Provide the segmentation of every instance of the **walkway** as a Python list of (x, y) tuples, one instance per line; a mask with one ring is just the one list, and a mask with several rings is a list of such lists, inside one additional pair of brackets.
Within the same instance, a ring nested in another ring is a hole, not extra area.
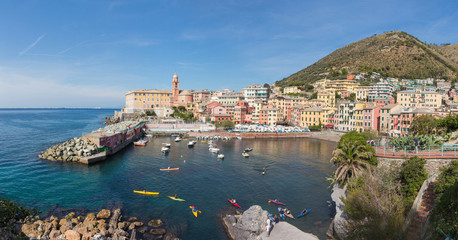
[(407, 231), (408, 234), (407, 239), (411, 240), (423, 239), (426, 225), (427, 221), (432, 209), (435, 202), (436, 196), (434, 192), (434, 183), (430, 183), (423, 195), (421, 199), (420, 205), (417, 210), (417, 211), (408, 228)]
[(415, 147), (399, 148), (393, 149), (393, 147), (377, 146), (375, 148), (377, 157), (390, 158), (402, 158), (406, 157), (408, 158), (412, 157), (417, 156), (427, 159), (458, 159), (458, 148), (454, 147), (452, 148), (448, 147), (434, 146), (430, 147), (425, 150), (415, 150)]

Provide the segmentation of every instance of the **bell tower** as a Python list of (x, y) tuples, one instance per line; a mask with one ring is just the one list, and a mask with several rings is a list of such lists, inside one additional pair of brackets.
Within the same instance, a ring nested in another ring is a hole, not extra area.
[(172, 86), (172, 90), (173, 102), (176, 103), (178, 102), (179, 90), (179, 82), (177, 74), (176, 73), (173, 75)]

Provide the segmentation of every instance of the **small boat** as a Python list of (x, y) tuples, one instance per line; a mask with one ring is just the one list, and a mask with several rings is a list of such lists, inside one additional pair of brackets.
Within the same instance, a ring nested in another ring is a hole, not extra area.
[[(295, 219), (293, 215), (291, 213), (287, 213), (287, 211), (285, 211), (284, 215), (290, 218)], [(288, 211), (289, 211), (289, 210), (288, 209)]]
[(181, 138), (179, 136), (175, 138), (174, 141), (176, 142), (180, 142), (181, 140)]
[(164, 146), (170, 148), (171, 146), (171, 144), (169, 143), (162, 143)]
[(242, 137), (237, 137), (238, 140), (242, 140)]
[(301, 212), (297, 217), (299, 218), (303, 216), (308, 214), (311, 210), (312, 209), (304, 209), (307, 211), (305, 213)]
[(266, 210), (268, 218), (274, 223), (275, 223), (275, 219), (274, 216), (267, 211)]
[(209, 143), (206, 141), (200, 141), (203, 143)]
[(146, 146), (147, 141), (145, 140), (139, 140), (135, 142), (134, 141), (134, 146)]
[(174, 138), (178, 136), (173, 134), (169, 136), (172, 138)]
[(201, 214), (201, 211), (196, 209), (194, 206), (190, 206), (190, 207), (192, 210), (192, 212), (196, 218), (198, 215), (199, 214)]
[(247, 152), (242, 152), (242, 156), (246, 158), (250, 156), (249, 155)]
[(267, 199), (269, 200), (267, 201), (278, 205), (287, 205), (283, 203), (278, 201), (278, 200)]
[(285, 219), (284, 210), (283, 209), (279, 207), (278, 210), (280, 216), (284, 221)]
[(249, 152), (253, 150), (252, 148), (245, 148), (245, 152)]
[(161, 152), (166, 153), (167, 153), (171, 150), (170, 149), (169, 147), (162, 147), (161, 150)]
[(210, 150), (209, 148), (210, 152), (215, 153), (217, 153), (221, 150), (218, 148), (210, 148)]
[(218, 154), (217, 157), (219, 159), (224, 159), (224, 154)]
[(160, 171), (172, 171), (179, 170), (179, 168), (172, 168), (168, 167), (170, 168), (160, 169)]
[(146, 134), (145, 137), (152, 138), (154, 136), (151, 134)]
[(167, 196), (171, 199), (177, 201), (184, 202), (185, 200), (180, 198), (176, 198), (171, 196)]
[(133, 190), (134, 193), (142, 194), (147, 195), (157, 195), (160, 193), (158, 192), (151, 192), (143, 191)]
[(193, 147), (195, 145), (195, 141), (189, 141), (187, 145), (189, 147)]
[(233, 205), (239, 208), (241, 208), (239, 204), (235, 203), (230, 199), (227, 200)]

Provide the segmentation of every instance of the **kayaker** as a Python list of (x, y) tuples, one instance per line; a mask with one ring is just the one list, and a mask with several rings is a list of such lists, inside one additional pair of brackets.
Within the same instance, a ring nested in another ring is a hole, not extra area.
[(284, 214), (284, 210), (281, 208), (279, 208), (279, 212), (280, 214)]
[(232, 203), (236, 203), (236, 199), (231, 199)]
[(178, 195), (176, 194), (175, 193), (174, 198), (178, 198)]
[(307, 211), (306, 207), (301, 213), (304, 213), (304, 215)]
[(289, 215), (290, 214), (290, 210), (285, 208), (285, 213)]
[(279, 219), (277, 215), (275, 213), (274, 218), (274, 222), (277, 223), (279, 222)]
[(145, 192), (143, 193), (146, 193), (146, 189), (142, 190)]

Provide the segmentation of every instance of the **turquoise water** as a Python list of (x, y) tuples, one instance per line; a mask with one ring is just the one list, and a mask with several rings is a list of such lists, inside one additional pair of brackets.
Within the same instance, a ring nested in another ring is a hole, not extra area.
[[(215, 143), (225, 155), (225, 160), (217, 160), (215, 155), (209, 153), (207, 144), (198, 142), (194, 148), (187, 148), (187, 140), (176, 144), (170, 137), (160, 137), (152, 139), (146, 147), (138, 147), (130, 146), (105, 162), (91, 166), (45, 161), (40, 160), (36, 155), (50, 146), (98, 128), (102, 117), (112, 115), (114, 110), (103, 109), (53, 110), (0, 110), (0, 196), (15, 200), (31, 207), (38, 207), (44, 212), (57, 205), (61, 208), (86, 208), (92, 211), (111, 206), (122, 206), (124, 213), (130, 216), (135, 216), (144, 221), (159, 218), (166, 222), (168, 230), (173, 232), (183, 239), (228, 239), (220, 222), (221, 215), (234, 209), (228, 202), (226, 198), (236, 198), (243, 210), (256, 203), (271, 212), (276, 212), (276, 206), (267, 203), (267, 199), (276, 198), (285, 203), (296, 215), (303, 207), (312, 208), (312, 212), (306, 217), (287, 221), (304, 231), (311, 232), (323, 239), (331, 218), (331, 211), (328, 205), (330, 198), (329, 183), (324, 179), (334, 171), (329, 161), (332, 151), (337, 144), (313, 139), (282, 139), (242, 140), (220, 141)], [(160, 196), (145, 196), (132, 193), (134, 189), (160, 192)], [(159, 152), (163, 142), (172, 142), (171, 153), (165, 156)], [(176, 194), (187, 200), (185, 203), (173, 201), (165, 196)], [(194, 217), (189, 208), (191, 204), (203, 212), (198, 218)], [(253, 148), (249, 158), (242, 158), (241, 153), (246, 146)], [(179, 167), (180, 171), (170, 172), (162, 172), (158, 169), (169, 167)], [(265, 175), (261, 175), (262, 167), (268, 167)]]

